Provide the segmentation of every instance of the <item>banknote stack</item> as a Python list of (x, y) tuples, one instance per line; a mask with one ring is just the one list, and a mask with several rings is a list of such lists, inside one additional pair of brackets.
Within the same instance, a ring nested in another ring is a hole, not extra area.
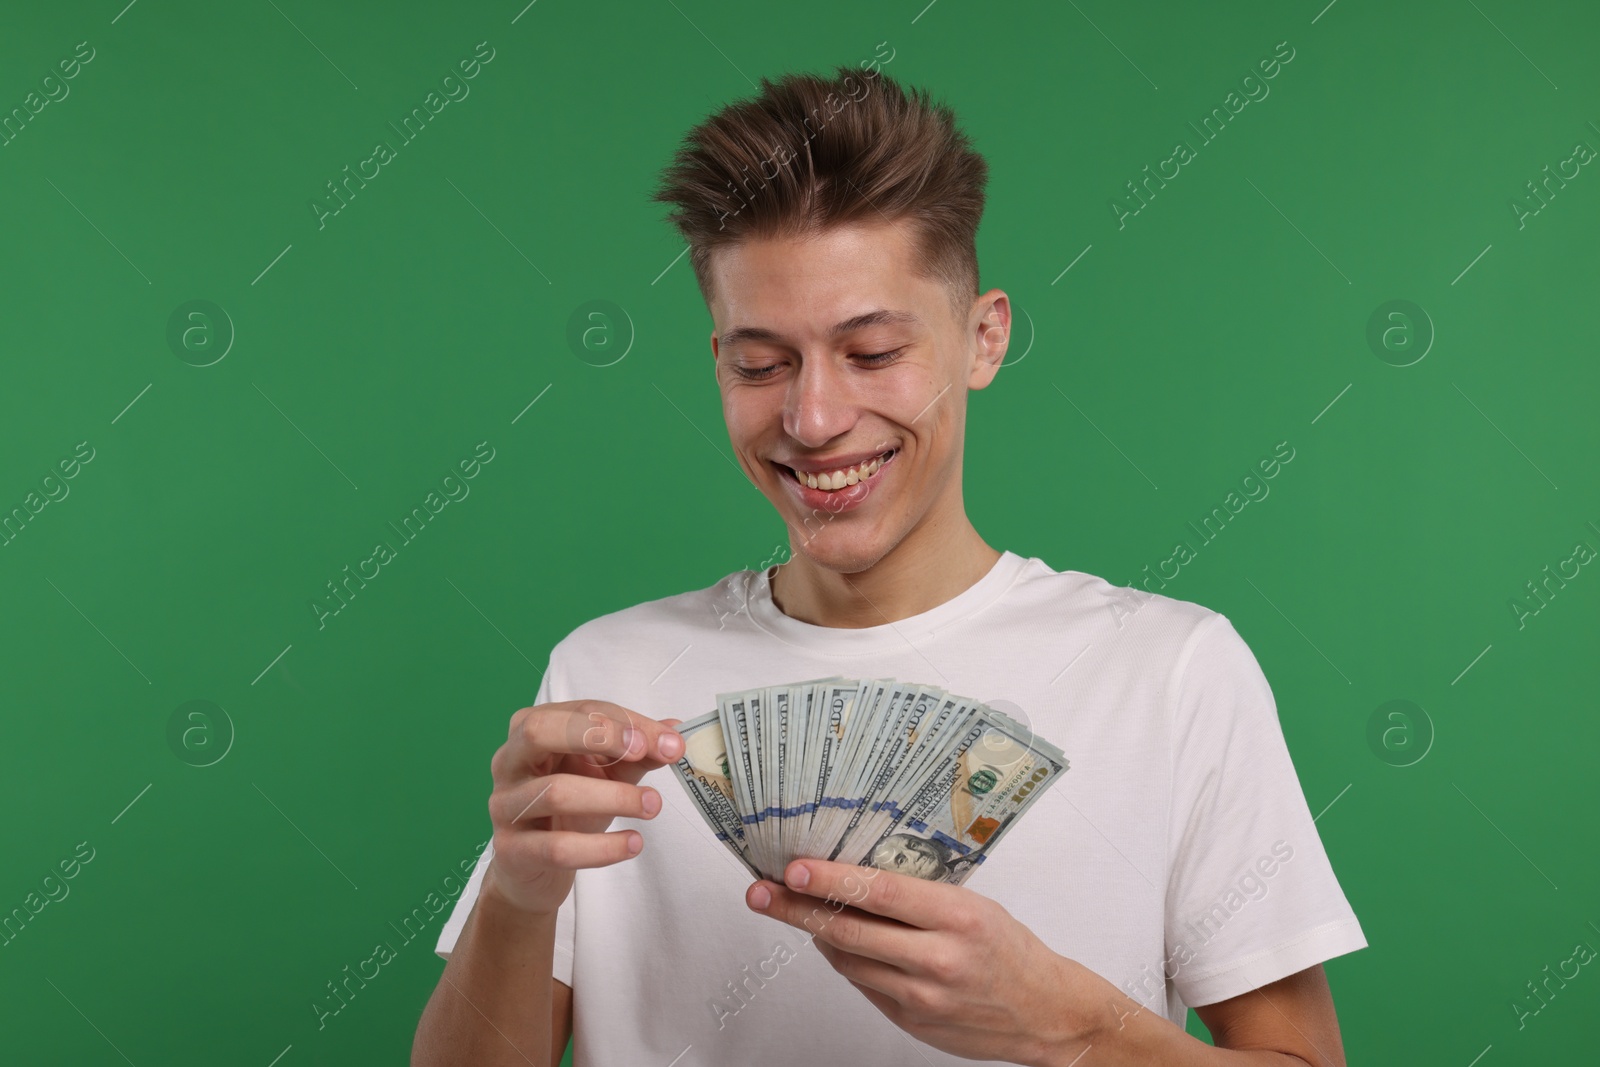
[(717, 695), (717, 709), (677, 726), (687, 748), (674, 767), (681, 782), (715, 835), (755, 877), (782, 882), (784, 868), (795, 858), (820, 858), (894, 871), (949, 884), (962, 884), (1021, 815), (1069, 766), (1060, 750), (1002, 711), (931, 685), (833, 677)]

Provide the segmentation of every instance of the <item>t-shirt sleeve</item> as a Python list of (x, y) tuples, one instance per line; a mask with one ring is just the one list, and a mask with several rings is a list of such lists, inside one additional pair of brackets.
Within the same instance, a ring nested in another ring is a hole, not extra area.
[[(440, 958), (448, 959), (469, 917), (480, 890), (485, 871), (495, 852), (492, 839), (479, 857), (472, 874), (440, 932), (435, 951)], [(575, 888), (558, 909), (553, 958), (552, 976), (570, 987), (572, 983), (573, 956), (575, 933)], [(557, 680), (553, 653), (534, 699), (534, 705), (570, 698), (551, 694), (562, 687)]]
[(1214, 612), (1195, 627), (1176, 666), (1177, 690), (1172, 699), (1172, 800), (1169, 847), (1171, 858), (1165, 913), (1167, 973), (1186, 1005), (1202, 1006), (1239, 995), (1331, 958), (1365, 947), (1368, 943), (1326, 856), (1285, 742), (1272, 691), (1254, 655), (1227, 618)]

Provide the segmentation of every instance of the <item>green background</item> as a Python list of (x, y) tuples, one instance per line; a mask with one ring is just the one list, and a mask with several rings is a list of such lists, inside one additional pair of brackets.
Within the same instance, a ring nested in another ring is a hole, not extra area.
[[(83, 441), (94, 456), (0, 546), (5, 738), (0, 748), (0, 910), (20, 908), (82, 841), (95, 855), (0, 951), (7, 1062), (93, 1064), (399, 1064), (443, 964), (431, 952), (441, 915), (320, 1029), (314, 1002), (445, 881), (487, 838), (488, 763), (512, 712), (531, 701), (550, 646), (582, 620), (764, 563), (784, 538), (781, 522), (729, 465), (701, 302), (679, 240), (646, 197), (683, 131), (766, 76), (890, 56), (884, 72), (951, 102), (992, 167), (981, 283), (1010, 293), (1018, 318), (1010, 365), (970, 406), (967, 506), (989, 543), (1124, 584), (1160, 560), (1282, 440), (1297, 456), (1163, 591), (1228, 614), (1265, 668), (1316, 824), (1372, 947), (1328, 964), (1350, 1062), (1502, 1066), (1574, 1061), (1591, 1052), (1600, 981), (1589, 966), (1520, 1026), (1513, 1001), (1582, 942), (1600, 948), (1595, 770), (1600, 578), (1589, 565), (1519, 620), (1511, 601), (1583, 545), (1600, 550), (1595, 343), (1600, 176), (1592, 163), (1520, 223), (1512, 202), (1581, 143), (1600, 148), (1599, 14), (1575, 1), (1189, 5), (828, 3), (765, 7), (719, 0), (594, 4), (109, 3), (14, 7), (0, 36), (0, 111), (11, 112), (85, 39), (95, 57), (0, 150), (6, 234), (0, 439), (0, 510), (11, 515)], [(485, 440), (495, 457), (356, 597), (320, 625), (311, 604)], [(1209, 145), (1191, 130), (1282, 40), (1296, 55)], [(390, 129), (484, 40), (495, 56), (410, 144)], [(1197, 156), (1120, 228), (1110, 201), (1182, 138)], [(320, 227), (311, 201), (385, 138), (395, 159)], [(591, 299), (620, 308), (589, 347), (568, 345), (569, 320)], [(1424, 309), (1380, 345), (1368, 344), (1368, 320), (1397, 298)], [(1387, 734), (1368, 740), (1372, 716), (1393, 699), (1421, 707)], [(178, 344), (167, 327), (197, 299), (221, 308)]]

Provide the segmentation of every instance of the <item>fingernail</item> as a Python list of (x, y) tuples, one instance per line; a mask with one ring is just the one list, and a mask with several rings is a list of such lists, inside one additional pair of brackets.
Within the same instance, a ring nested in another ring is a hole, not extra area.
[(659, 812), (662, 802), (660, 795), (653, 790), (646, 790), (641, 801), (642, 808), (646, 815), (653, 816)]
[(629, 834), (627, 842), (627, 849), (630, 855), (635, 855), (639, 853), (642, 848), (643, 843), (642, 836), (635, 832)]
[(786, 883), (793, 888), (802, 889), (808, 885), (810, 880), (810, 871), (804, 864), (794, 864), (786, 874)]
[(623, 733), (624, 747), (624, 755), (631, 755), (640, 743), (640, 734), (638, 730), (631, 726), (626, 726)]
[(758, 884), (749, 895), (749, 902), (754, 910), (765, 911), (771, 903), (771, 895), (769, 890), (764, 886)]
[(665, 732), (658, 738), (658, 749), (662, 757), (668, 759), (677, 759), (684, 752), (684, 742), (681, 736), (675, 732)]

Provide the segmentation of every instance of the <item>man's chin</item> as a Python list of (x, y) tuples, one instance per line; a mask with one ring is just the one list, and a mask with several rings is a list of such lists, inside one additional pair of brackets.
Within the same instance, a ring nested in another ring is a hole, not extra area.
[(893, 542), (881, 532), (871, 528), (860, 529), (825, 528), (814, 532), (808, 532), (809, 537), (796, 537), (792, 539), (791, 548), (794, 555), (803, 555), (810, 564), (818, 568), (845, 574), (855, 574), (867, 570), (879, 562), (893, 546)]

